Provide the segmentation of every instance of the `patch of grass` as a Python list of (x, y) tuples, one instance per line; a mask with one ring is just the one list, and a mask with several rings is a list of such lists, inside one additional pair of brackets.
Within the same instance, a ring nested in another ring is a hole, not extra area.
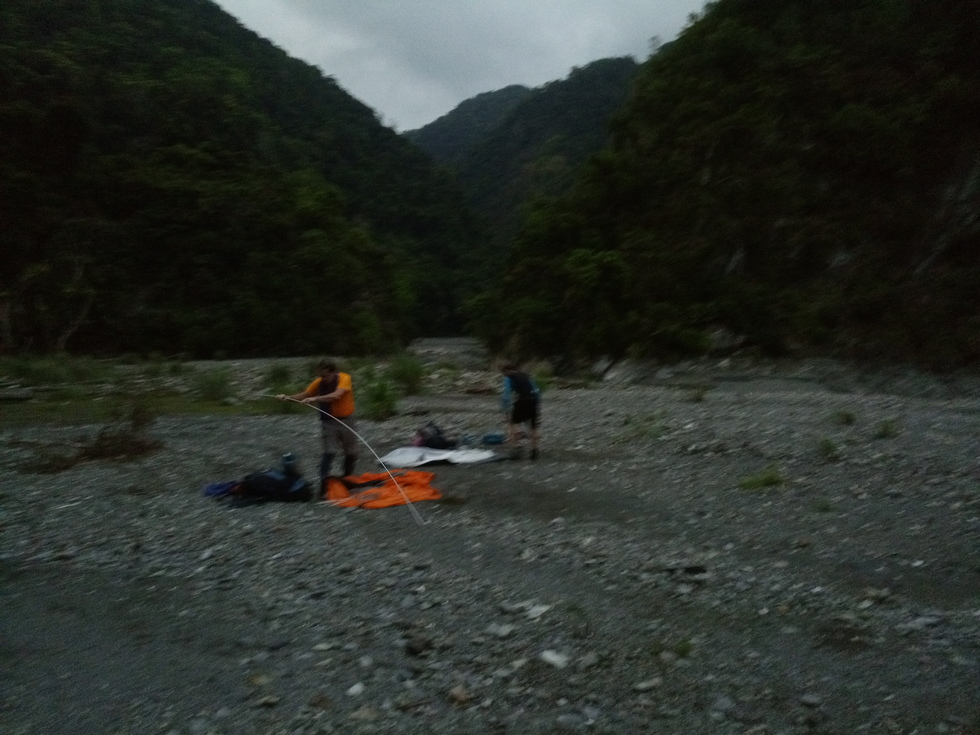
[(818, 513), (828, 513), (833, 511), (834, 507), (832, 503), (827, 499), (819, 499), (813, 503), (812, 509)]
[[(50, 423), (65, 425), (101, 423), (112, 420), (119, 400), (94, 400), (87, 397), (81, 400), (63, 402), (46, 400), (26, 401), (4, 406), (3, 421), (5, 425), (16, 426)], [(273, 413), (294, 412), (299, 413), (310, 410), (294, 403), (280, 402), (270, 398), (226, 405), (199, 401), (194, 395), (160, 393), (143, 395), (140, 400), (157, 415), (219, 415), (223, 416), (246, 415), (267, 415)]]
[(533, 379), (541, 392), (544, 393), (551, 389), (554, 383), (554, 376), (553, 371), (550, 365), (546, 363), (540, 363), (533, 368), (530, 373)]
[(439, 376), (440, 379), (450, 382), (454, 382), (459, 379), (462, 373), (462, 369), (455, 363), (447, 361), (442, 361), (430, 367), (429, 374)]
[[(337, 363), (338, 370), (342, 372), (348, 372), (351, 376), (365, 374), (372, 376), (376, 372), (374, 359), (365, 357), (352, 357), (345, 360), (345, 364)], [(307, 372), (311, 375), (317, 375), (318, 372), (316, 363), (311, 363)]]
[[(276, 401), (272, 398), (263, 398), (259, 400), (223, 403), (202, 402), (191, 396), (158, 396), (147, 402), (161, 414), (207, 416), (266, 415), (283, 410), (286, 404)], [(295, 404), (287, 404), (296, 406), (298, 412), (303, 411), (302, 407)]]
[(155, 419), (155, 414), (142, 403), (134, 403), (125, 409), (117, 407), (108, 423), (101, 428), (94, 437), (71, 452), (49, 448), (42, 448), (31, 458), (21, 464), (20, 471), (27, 472), (49, 474), (65, 471), (84, 461), (106, 460), (111, 461), (127, 460), (156, 451), (162, 447), (162, 442), (147, 435), (146, 431)]
[(846, 410), (837, 410), (831, 414), (831, 420), (836, 424), (849, 426), (856, 423), (856, 417), (853, 412)]
[(673, 651), (678, 657), (683, 658), (690, 656), (693, 651), (694, 645), (692, 639), (686, 638), (675, 643), (672, 649)]
[(624, 438), (628, 440), (652, 440), (659, 439), (667, 433), (668, 429), (665, 422), (665, 416), (662, 411), (651, 415), (638, 417), (626, 416), (623, 421), (624, 431)]
[(76, 399), (37, 398), (27, 401), (5, 404), (3, 408), (3, 424), (11, 426), (18, 426), (52, 422), (65, 425), (106, 421), (111, 418), (113, 403), (105, 400), (94, 400), (87, 395)]
[[(300, 413), (307, 410), (297, 404), (266, 399), (230, 403), (210, 402), (204, 395), (230, 396), (233, 372), (219, 370), (217, 378), (209, 374), (215, 371), (199, 369), (189, 362), (174, 362), (167, 365), (166, 372), (184, 376), (189, 392), (178, 392), (160, 382), (142, 380), (142, 362), (134, 362), (136, 369), (117, 360), (113, 362), (92, 362), (99, 370), (99, 381), (83, 383), (79, 377), (67, 383), (51, 385), (45, 382), (30, 400), (5, 402), (2, 407), (4, 426), (15, 426), (54, 423), (59, 425), (94, 424), (113, 421), (118, 413), (118, 407), (132, 401), (131, 396), (139, 395), (140, 402), (157, 415), (266, 415), (272, 413)], [(0, 365), (10, 364), (10, 358), (0, 358)]]
[(64, 401), (81, 401), (89, 398), (92, 393), (83, 386), (75, 384), (58, 385), (48, 393), (49, 400)]
[(168, 376), (177, 377), (185, 374), (194, 368), (178, 360), (170, 360), (160, 353), (154, 353), (149, 356), (147, 360), (138, 364), (138, 371), (144, 378), (155, 379), (162, 378)]
[[(266, 372), (264, 383), (273, 394), (283, 393), (288, 394), (292, 394), (297, 391), (291, 387), (293, 377), (292, 370), (288, 364), (280, 363), (276, 363), (269, 366)], [(279, 402), (284, 406), (295, 405), (288, 402)]]
[(202, 371), (193, 377), (194, 394), (201, 400), (219, 402), (229, 399), (233, 396), (232, 381), (232, 373), (230, 369), (224, 368), (215, 368)]
[(161, 442), (146, 435), (146, 431), (155, 419), (155, 415), (142, 403), (134, 403), (126, 414), (120, 414), (115, 421), (109, 423), (100, 430), (92, 441), (82, 447), (77, 454), (79, 461), (106, 459), (127, 459), (149, 453), (158, 449), (162, 446)]
[(897, 437), (900, 433), (900, 431), (897, 420), (893, 419), (887, 419), (880, 422), (875, 429), (874, 436), (875, 439), (888, 439)]
[(698, 387), (690, 390), (687, 395), (687, 400), (690, 402), (703, 402), (706, 398), (710, 388), (706, 387)]
[(398, 393), (393, 383), (387, 379), (374, 377), (368, 380), (365, 386), (360, 389), (358, 399), (359, 413), (369, 420), (382, 421), (397, 414)]
[(823, 437), (818, 441), (817, 448), (818, 452), (822, 458), (828, 461), (838, 461), (840, 457), (839, 449), (834, 441), (827, 437)]
[(570, 601), (566, 603), (565, 608), (569, 615), (574, 618), (585, 619), (587, 616), (585, 608), (579, 603)]
[(116, 370), (116, 364), (87, 357), (75, 357), (64, 355), (52, 356), (20, 356), (0, 358), (0, 374), (31, 386), (63, 385), (89, 381), (105, 379)]
[(786, 482), (786, 478), (782, 475), (777, 467), (773, 465), (767, 468), (762, 472), (742, 479), (739, 483), (739, 487), (743, 489), (752, 490), (766, 489), (782, 485)]
[(165, 371), (165, 363), (161, 360), (152, 360), (142, 365), (141, 371), (144, 376), (148, 378), (159, 378), (163, 376)]
[(312, 410), (305, 407), (301, 404), (291, 400), (281, 401), (271, 397), (264, 397), (254, 404), (260, 413), (284, 415), (289, 414), (296, 414)]
[(405, 395), (416, 395), (421, 392), (426, 372), (425, 364), (416, 356), (409, 353), (403, 353), (392, 358), (388, 365), (386, 372), (387, 376), (398, 385)]
[(654, 657), (659, 657), (665, 653), (672, 654), (678, 658), (687, 658), (693, 653), (694, 647), (693, 641), (689, 638), (684, 638), (674, 642), (660, 641), (653, 644), (651, 651)]

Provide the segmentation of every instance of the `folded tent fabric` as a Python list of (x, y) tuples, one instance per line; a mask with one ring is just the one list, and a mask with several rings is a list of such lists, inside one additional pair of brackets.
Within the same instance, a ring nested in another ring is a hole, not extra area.
[(414, 467), (429, 463), (444, 462), (455, 464), (476, 464), (502, 458), (492, 450), (467, 448), (457, 449), (437, 449), (425, 447), (408, 446), (394, 449), (379, 460), (386, 466), (395, 467)]
[(438, 500), (443, 496), (431, 483), (435, 476), (434, 473), (415, 470), (393, 470), (392, 475), (385, 473), (367, 473), (352, 477), (340, 478), (332, 477), (328, 478), (326, 500), (332, 504), (341, 507), (382, 508), (428, 500)]

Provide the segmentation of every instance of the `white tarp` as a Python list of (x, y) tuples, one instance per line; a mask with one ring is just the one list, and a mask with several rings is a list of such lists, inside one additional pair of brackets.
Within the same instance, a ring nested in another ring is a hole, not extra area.
[(380, 458), (382, 463), (389, 468), (403, 468), (414, 467), (433, 462), (447, 462), (455, 464), (472, 464), (485, 462), (500, 458), (498, 454), (492, 450), (467, 448), (453, 449), (438, 449), (423, 447), (408, 446), (398, 448)]

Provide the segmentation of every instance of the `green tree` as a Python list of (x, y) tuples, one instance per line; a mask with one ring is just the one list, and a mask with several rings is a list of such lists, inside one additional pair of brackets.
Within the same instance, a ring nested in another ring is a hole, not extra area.
[[(555, 329), (592, 354), (703, 352), (710, 331), (724, 326), (770, 354), (793, 349), (860, 356), (911, 359), (949, 366), (978, 360), (978, 303), (963, 296), (980, 274), (980, 219), (978, 211), (980, 68), (975, 63), (980, 31), (980, 5), (950, 0), (938, 8), (913, 0), (818, 4), (789, 0), (720, 0), (644, 64), (627, 105), (613, 120), (611, 146), (589, 160), (571, 192), (546, 206), (530, 210), (514, 243), (506, 274), (491, 296), (504, 316), (497, 324), (483, 320), (483, 333), (494, 342), (518, 341), (522, 350), (548, 353), (561, 346), (544, 332)], [(616, 263), (614, 278), (597, 264)], [(535, 285), (533, 274), (546, 272), (548, 279)]]

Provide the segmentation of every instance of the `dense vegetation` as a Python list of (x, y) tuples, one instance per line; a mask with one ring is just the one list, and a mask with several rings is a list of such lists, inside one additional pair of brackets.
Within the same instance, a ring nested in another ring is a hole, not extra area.
[(324, 74), (248, 31), (209, 0), (5, 0), (0, 12), (0, 352), (53, 351), (218, 355), (388, 352), (412, 336), (459, 333), (464, 327), (458, 306), (468, 299), (469, 326), (496, 348), (524, 356), (667, 356), (752, 348), (771, 354), (824, 354), (912, 360), (942, 368), (980, 363), (980, 5), (972, 0), (718, 0), (640, 67), (630, 59), (601, 59), (535, 91), (517, 86), (478, 96), (426, 128), (399, 136)]
[(788, 351), (918, 360), (942, 368), (980, 361), (980, 55), (980, 5), (970, 0), (858, 0), (815, 3), (798, 0), (719, 0), (644, 64), (628, 104), (615, 121), (611, 147), (592, 160), (569, 196), (538, 203), (525, 221), (501, 286), (472, 304), (482, 332), (496, 344), (526, 353), (553, 355), (655, 355), (704, 352), (719, 331), (774, 354)]
[(482, 93), (464, 101), (451, 111), (421, 128), (405, 132), (404, 136), (439, 162), (452, 167), (458, 165), (462, 157), (508, 117), (516, 105), (533, 92), (523, 85), (511, 85), (499, 90)]
[(6, 0), (0, 7), (0, 333), (0, 351), (73, 349), (94, 352), (289, 354), (328, 351), (344, 354), (383, 349), (415, 334), (458, 332), (457, 303), (467, 289), (466, 260), (477, 252), (483, 237), (452, 180), (328, 77), (247, 30), (208, 0), (148, 3), (137, 0)]
[[(569, 189), (585, 161), (608, 142), (610, 119), (626, 100), (639, 66), (633, 58), (606, 58), (572, 70), (567, 77), (531, 90), (521, 87), (508, 88), (464, 102), (446, 116), (407, 136), (432, 156), (449, 166), (457, 175), (471, 202), (491, 226), (494, 252), (503, 253), (515, 233), (523, 205), (537, 197), (561, 194)], [(499, 259), (488, 258), (486, 264), (497, 268), (492, 275), (499, 275)]]

